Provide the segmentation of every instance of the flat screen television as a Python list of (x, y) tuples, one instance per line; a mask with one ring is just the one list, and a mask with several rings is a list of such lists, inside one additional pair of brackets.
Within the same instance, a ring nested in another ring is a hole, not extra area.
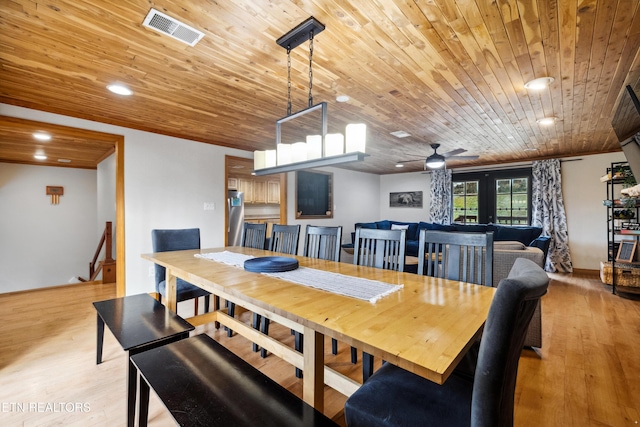
[[(612, 125), (618, 139), (634, 176), (639, 183), (640, 181), (640, 102), (634, 89), (629, 85), (627, 85), (615, 115), (612, 121)], [(640, 82), (636, 87), (640, 86)]]

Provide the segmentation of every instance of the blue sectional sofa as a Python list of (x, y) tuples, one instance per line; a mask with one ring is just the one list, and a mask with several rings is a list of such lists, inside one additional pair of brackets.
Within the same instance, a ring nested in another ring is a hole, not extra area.
[[(545, 260), (548, 250), (550, 241), (549, 237), (541, 236), (542, 228), (533, 226), (510, 226), (494, 224), (466, 224), (468, 225), (456, 224), (446, 225), (424, 222), (406, 222), (387, 220), (364, 223), (356, 223), (355, 228), (383, 229), (388, 230), (394, 228), (406, 227), (406, 255), (411, 256), (418, 256), (419, 231), (423, 229), (431, 230), (465, 232), (486, 232), (493, 231), (494, 235), (494, 241), (516, 241), (521, 243), (526, 246), (536, 247), (542, 250)], [(355, 237), (355, 233), (351, 233), (351, 243), (343, 244), (342, 247), (346, 249), (353, 248)]]

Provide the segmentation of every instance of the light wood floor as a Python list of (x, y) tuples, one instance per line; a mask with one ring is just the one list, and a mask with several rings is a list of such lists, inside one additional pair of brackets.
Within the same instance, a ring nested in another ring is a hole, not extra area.
[[(90, 302), (115, 297), (115, 286), (82, 284), (13, 294), (0, 294), (0, 426), (115, 426), (124, 425), (126, 356), (110, 333), (105, 332), (104, 364), (95, 365), (96, 315)], [(552, 275), (549, 292), (543, 299), (543, 347), (540, 351), (526, 350), (522, 354), (516, 391), (515, 426), (634, 426), (640, 423), (640, 301), (614, 296), (596, 277)], [(293, 392), (301, 396), (301, 380), (295, 379), (293, 367), (273, 356), (261, 359), (246, 340), (238, 336), (229, 339), (221, 332), (200, 327), (197, 331), (209, 333)], [(327, 341), (326, 358), (331, 366), (356, 378), (360, 377), (360, 365), (350, 365), (347, 345), (341, 345), (339, 356), (331, 356)], [(325, 394), (325, 413), (343, 425), (344, 397), (327, 387)], [(174, 426), (173, 420), (152, 395), (150, 407), (150, 426)], [(288, 329), (273, 325), (271, 335), (292, 344), (293, 339)], [(192, 303), (181, 303), (178, 314), (189, 317)]]

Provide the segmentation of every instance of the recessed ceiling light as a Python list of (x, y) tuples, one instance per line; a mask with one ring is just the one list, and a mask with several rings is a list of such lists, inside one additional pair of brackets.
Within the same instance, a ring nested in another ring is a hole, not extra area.
[(38, 160), (46, 160), (47, 158), (47, 156), (42, 154), (38, 154), (34, 155), (34, 158)]
[(537, 122), (538, 123), (541, 125), (547, 126), (551, 125), (555, 122), (556, 118), (554, 117), (543, 117), (545, 118), (538, 119)]
[(58, 162), (63, 163), (69, 163), (72, 161), (69, 159), (58, 159)]
[(114, 93), (119, 94), (117, 95), (129, 96), (133, 94), (133, 91), (131, 90), (127, 87), (121, 84), (111, 84), (107, 86), (107, 89)]
[(404, 164), (396, 164), (395, 166), (396, 168), (400, 168), (404, 167)]
[(546, 88), (554, 81), (554, 77), (542, 77), (530, 81), (526, 83), (525, 83), (524, 87), (527, 89), (532, 90), (541, 90)]
[(395, 131), (390, 133), (392, 135), (399, 138), (403, 138), (411, 136), (412, 135), (404, 131)]
[(336, 101), (342, 103), (346, 102), (350, 100), (350, 97), (346, 95), (341, 95), (336, 97)]
[(42, 141), (47, 141), (51, 140), (51, 135), (41, 131), (39, 131), (32, 134), (35, 139)]

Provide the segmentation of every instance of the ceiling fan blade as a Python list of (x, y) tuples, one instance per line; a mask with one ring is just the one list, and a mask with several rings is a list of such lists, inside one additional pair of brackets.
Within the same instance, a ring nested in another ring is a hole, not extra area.
[(420, 161), (424, 161), (425, 159), (424, 157), (422, 158), (410, 160), (397, 161), (396, 163), (406, 163)]
[(467, 151), (466, 149), (457, 149), (441, 154), (446, 158), (453, 156), (455, 156), (458, 154), (460, 154)]
[(475, 160), (479, 158), (479, 155), (468, 155), (466, 156), (456, 156), (450, 157), (446, 160)]

